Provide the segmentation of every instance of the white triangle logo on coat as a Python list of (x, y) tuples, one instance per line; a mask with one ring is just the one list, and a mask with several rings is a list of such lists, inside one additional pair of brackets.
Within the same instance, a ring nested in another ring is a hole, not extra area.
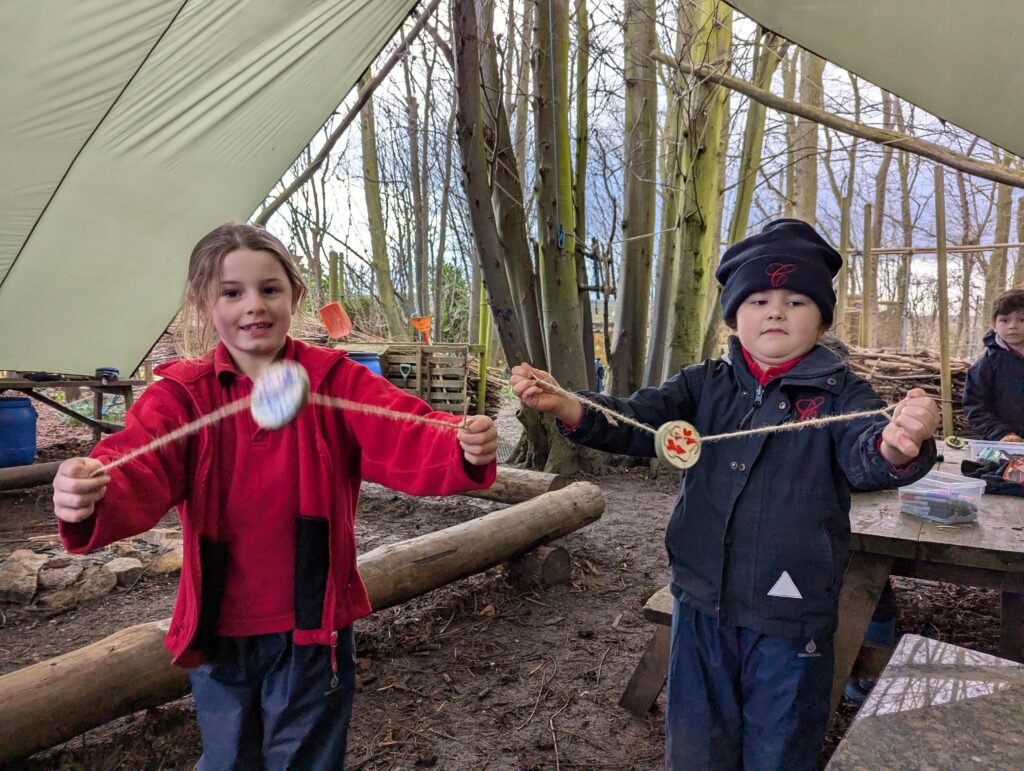
[(768, 596), (798, 599), (802, 599), (802, 595), (791, 578), (787, 571), (783, 571), (781, 575), (774, 585), (768, 592)]

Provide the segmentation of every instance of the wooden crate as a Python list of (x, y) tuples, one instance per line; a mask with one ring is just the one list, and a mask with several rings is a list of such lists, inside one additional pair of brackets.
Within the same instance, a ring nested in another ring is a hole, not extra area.
[(468, 365), (470, 353), (470, 345), (442, 344), (429, 346), (409, 344), (390, 344), (385, 354), (381, 355), (381, 364), (384, 377), (400, 388), (423, 399), (435, 409), (462, 415), (466, 409), (468, 385)]

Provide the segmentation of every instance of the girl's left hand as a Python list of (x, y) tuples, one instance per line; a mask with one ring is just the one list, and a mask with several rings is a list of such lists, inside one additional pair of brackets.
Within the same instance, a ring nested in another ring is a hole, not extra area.
[(498, 443), (498, 431), (491, 418), (484, 415), (475, 415), (468, 418), (466, 426), (458, 431), (457, 436), (463, 450), (465, 461), (473, 465), (487, 465), (496, 458)]
[(881, 451), (886, 460), (896, 466), (905, 465), (918, 456), (923, 443), (934, 436), (939, 424), (939, 412), (936, 404), (920, 387), (909, 390), (907, 395), (895, 408), (892, 419), (882, 432)]

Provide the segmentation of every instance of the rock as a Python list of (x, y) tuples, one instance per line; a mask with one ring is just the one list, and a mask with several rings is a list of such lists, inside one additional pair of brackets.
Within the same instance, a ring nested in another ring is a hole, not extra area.
[(75, 583), (84, 572), (85, 566), (82, 562), (60, 557), (51, 560), (39, 571), (38, 584), (40, 590), (50, 590), (63, 589)]
[(79, 601), (83, 602), (101, 597), (109, 593), (117, 584), (117, 577), (104, 566), (92, 566), (85, 571), (82, 581), (77, 587)]
[(42, 567), (49, 559), (47, 555), (39, 554), (27, 549), (20, 549), (13, 552), (0, 566), (0, 599), (25, 604), (29, 604), (36, 593), (38, 586), (38, 575)]
[(53, 609), (63, 609), (68, 607), (72, 607), (77, 604), (77, 592), (74, 587), (45, 591), (40, 592), (37, 599), (37, 604), (42, 607)]
[(116, 541), (108, 547), (109, 551), (116, 557), (134, 558), (141, 559), (148, 556), (147, 551), (128, 541)]
[(114, 575), (118, 584), (124, 586), (133, 585), (142, 573), (143, 569), (143, 565), (140, 560), (132, 557), (121, 557), (111, 561), (105, 565), (106, 570)]
[(155, 558), (149, 565), (150, 572), (157, 574), (167, 574), (180, 571), (182, 567), (183, 553), (182, 549), (172, 549)]
[(153, 528), (134, 537), (155, 547), (161, 548), (168, 547), (172, 548), (181, 546), (183, 536), (181, 531), (169, 528)]

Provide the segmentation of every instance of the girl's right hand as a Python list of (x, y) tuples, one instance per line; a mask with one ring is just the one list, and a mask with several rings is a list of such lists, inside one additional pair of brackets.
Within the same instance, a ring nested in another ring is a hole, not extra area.
[(583, 408), (580, 402), (562, 393), (549, 391), (538, 385), (536, 381), (541, 380), (557, 386), (556, 381), (548, 372), (534, 368), (525, 362), (512, 368), (511, 373), (511, 384), (514, 392), (527, 406), (540, 411), (551, 413), (568, 425), (573, 426), (579, 423), (583, 415)]
[(110, 477), (106, 474), (91, 476), (104, 464), (93, 458), (78, 457), (65, 460), (59, 467), (53, 483), (54, 493), (53, 498), (55, 515), (61, 520), (70, 523), (76, 523), (87, 519), (94, 514), (95, 504), (104, 496)]

